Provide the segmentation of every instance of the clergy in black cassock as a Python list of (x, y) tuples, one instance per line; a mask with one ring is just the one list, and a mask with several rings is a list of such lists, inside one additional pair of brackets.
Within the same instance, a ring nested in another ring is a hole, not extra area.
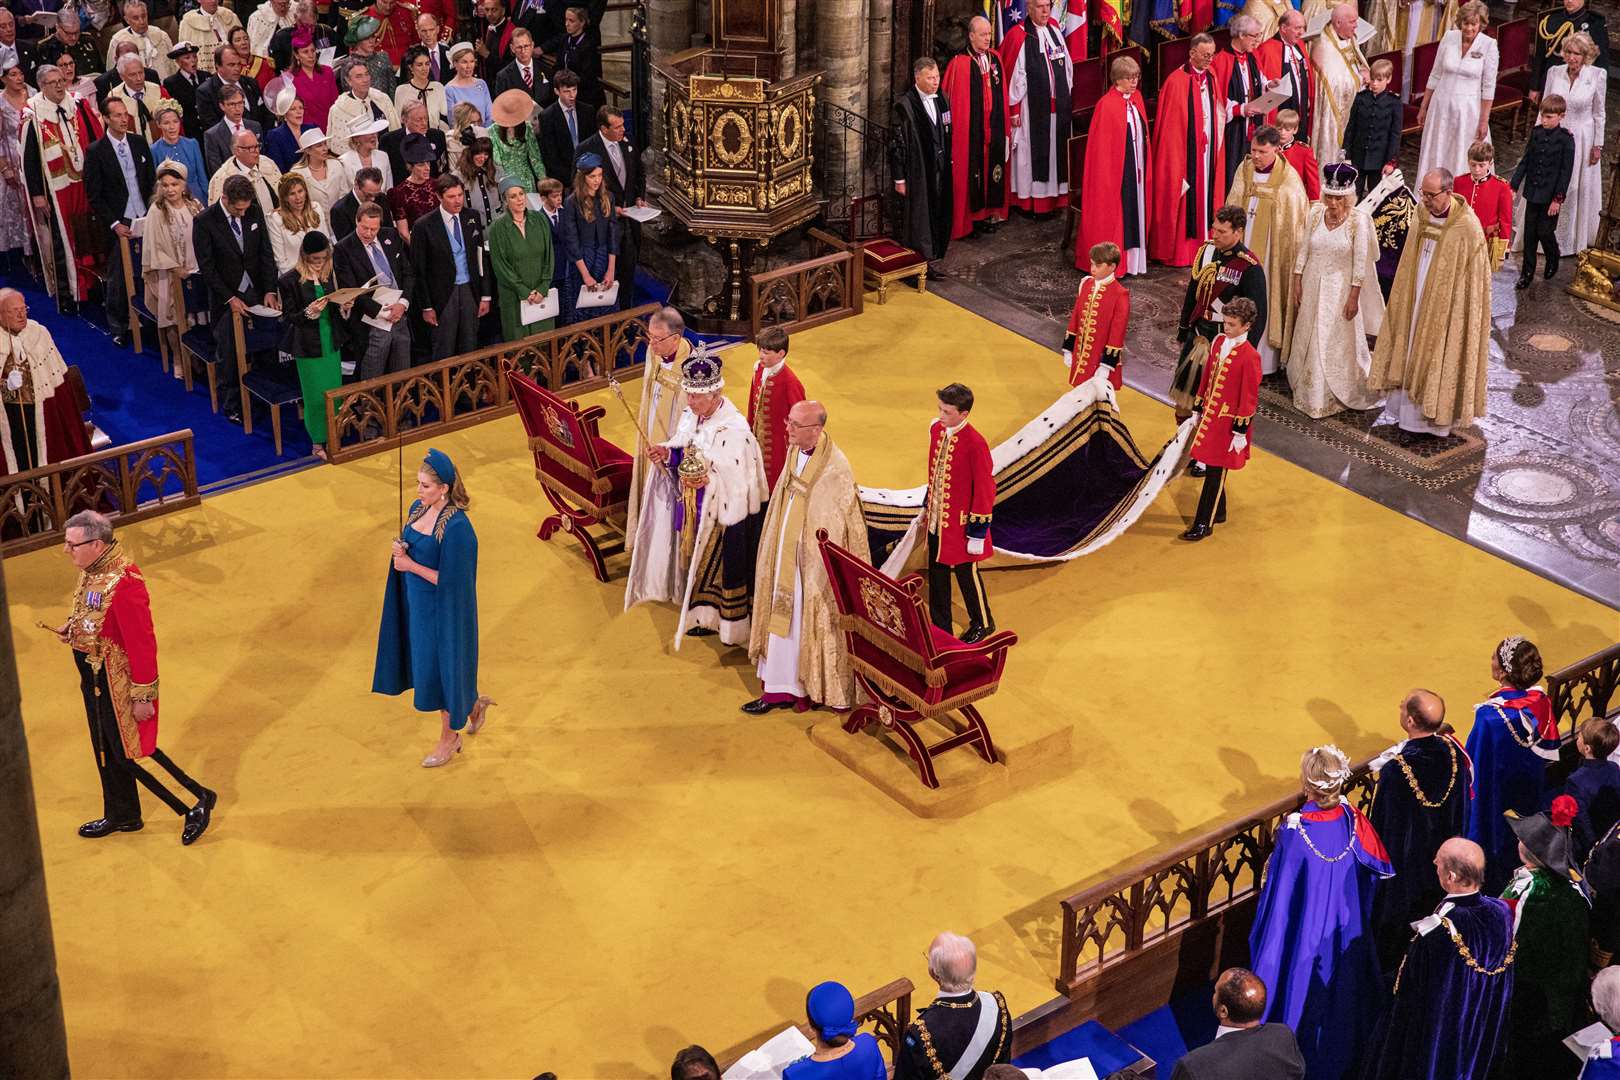
[(1447, 896), (1434, 913), (1418, 923), (1396, 977), (1393, 1003), (1374, 1035), (1364, 1076), (1368, 1080), (1474, 1080), (1488, 1076), (1507, 1048), (1506, 1019), (1514, 982), (1514, 919), (1506, 902), (1479, 893), (1485, 867), (1484, 851), (1474, 842), (1458, 836), (1443, 844), (1436, 859), (1439, 881)]
[(903, 245), (933, 261), (944, 257), (950, 234), (952, 193), (951, 162), (951, 122), (948, 101), (938, 93), (941, 75), (934, 59), (925, 56), (914, 63), (914, 86), (894, 102), (891, 166), (895, 189), (901, 197), (896, 236)]
[(1386, 850), (1396, 875), (1379, 882), (1374, 896), (1373, 923), (1384, 979), (1392, 979), (1410, 937), (1410, 924), (1433, 911), (1444, 895), (1433, 871), (1434, 858), (1444, 840), (1463, 834), (1472, 785), (1472, 769), (1464, 752), (1444, 722), (1444, 702), (1428, 690), (1414, 690), (1402, 701), (1399, 720), (1407, 738), (1372, 762), (1376, 781), (1369, 817)]

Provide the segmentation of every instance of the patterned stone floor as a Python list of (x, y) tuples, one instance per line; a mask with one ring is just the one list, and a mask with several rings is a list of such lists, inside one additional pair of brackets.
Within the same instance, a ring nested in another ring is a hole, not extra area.
[[(1487, 417), (1432, 447), (1400, 447), (1393, 426), (1373, 426), (1378, 410), (1313, 420), (1294, 409), (1279, 375), (1263, 387), (1258, 444), (1357, 492), (1620, 608), (1620, 315), (1577, 300), (1562, 291), (1573, 270), (1571, 259), (1554, 282), (1538, 281), (1524, 294), (1512, 289), (1517, 269), (1511, 257), (1493, 280), (1493, 324)], [(1070, 249), (1058, 250), (1061, 217), (1040, 221), (1018, 215), (996, 233), (951, 245), (940, 276), (930, 275), (930, 289), (1031, 338), (1058, 348), (1081, 273), (1073, 268)], [(1154, 266), (1145, 277), (1130, 279), (1132, 318), (1127, 341), (1126, 378), (1135, 387), (1165, 400), (1176, 351), (1173, 339), (1187, 272)]]

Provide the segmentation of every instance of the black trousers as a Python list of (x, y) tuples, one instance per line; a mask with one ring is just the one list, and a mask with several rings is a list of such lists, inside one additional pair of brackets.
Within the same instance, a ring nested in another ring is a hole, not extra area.
[(1207, 470), (1193, 524), (1207, 526), (1224, 521), (1226, 517), (1226, 503), (1225, 482), (1227, 469), (1210, 465)]
[(938, 536), (930, 531), (927, 538), (928, 548), (928, 576), (930, 621), (940, 629), (952, 634), (952, 576), (961, 592), (969, 620), (969, 626), (989, 626), (993, 619), (977, 562), (965, 562), (951, 567), (938, 562)]
[(618, 302), (618, 310), (627, 310), (635, 304), (635, 278), (642, 238), (642, 224), (629, 218), (621, 218), (618, 222), (620, 238), (615, 265), (615, 280), (620, 283)]
[(1549, 204), (1527, 203), (1524, 222), (1523, 250), (1521, 262), (1521, 276), (1528, 277), (1534, 274), (1537, 267), (1537, 244), (1546, 255), (1550, 267), (1556, 268), (1561, 257), (1556, 236), (1556, 228), (1559, 218), (1547, 214)]
[(432, 331), (432, 359), (436, 361), (476, 350), (479, 324), (478, 308), (480, 302), (469, 284), (454, 285), (445, 304), (436, 313), (438, 324)]
[[(137, 780), (178, 815), (185, 816), (188, 807), (136, 761), (128, 758), (121, 739), (104, 666), (99, 672), (93, 669), (87, 656), (75, 650), (73, 654), (81, 676), (81, 686), (104, 799), (104, 817), (111, 822), (126, 823), (142, 819)], [(206, 789), (186, 774), (160, 749), (155, 748), (149, 757), (168, 772), (174, 781), (200, 801), (206, 795)]]

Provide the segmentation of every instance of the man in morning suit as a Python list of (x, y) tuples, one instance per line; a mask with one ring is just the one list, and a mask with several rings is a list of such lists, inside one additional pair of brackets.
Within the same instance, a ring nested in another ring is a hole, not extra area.
[(201, 128), (197, 108), (197, 91), (203, 77), (198, 73), (198, 50), (195, 44), (188, 42), (176, 46), (167, 56), (175, 62), (177, 69), (175, 73), (162, 81), (162, 89), (181, 106), (182, 131), (185, 136), (200, 140), (205, 129)]
[(333, 204), (330, 215), (333, 236), (340, 241), (355, 231), (358, 211), (362, 205), (369, 203), (379, 203), (382, 198), (382, 172), (374, 167), (365, 167), (355, 175), (353, 189)]
[[(603, 105), (597, 112), (597, 133), (581, 142), (576, 149), (575, 162), (586, 153), (594, 154), (604, 162), (604, 180), (612, 197), (618, 219), (620, 241), (615, 270), (615, 279), (622, 283), (618, 300), (620, 309), (626, 310), (635, 304), (635, 273), (638, 261), (642, 223), (624, 215), (627, 207), (644, 207), (645, 180), (638, 150), (626, 139), (623, 113), (616, 109)], [(570, 169), (568, 182), (573, 181)]]
[(1259, 977), (1244, 968), (1229, 968), (1216, 981), (1213, 1006), (1219, 1024), (1214, 1041), (1189, 1052), (1178, 1061), (1170, 1080), (1303, 1080), (1306, 1070), (1293, 1033), (1284, 1023), (1261, 1023), (1266, 1011), (1267, 989)]
[(277, 278), (272, 246), (252, 184), (245, 176), (227, 177), (219, 201), (206, 208), (193, 222), (193, 244), (200, 272), (208, 291), (217, 355), (223, 374), (218, 380), (222, 409), (231, 421), (241, 420), (232, 312), (245, 315), (249, 307), (262, 303), (279, 311), (280, 301), (275, 291)]
[(573, 164), (581, 135), (585, 134), (583, 113), (578, 103), (579, 77), (571, 71), (564, 70), (556, 73), (551, 82), (556, 98), (542, 113), (539, 120), (539, 141), (546, 174), (561, 181), (565, 187), (571, 187), (574, 173)]
[(1010, 1013), (1001, 992), (975, 991), (976, 951), (971, 939), (946, 931), (935, 938), (928, 951), (929, 973), (939, 987), (939, 994), (905, 1030), (895, 1063), (894, 1080), (936, 1080), (943, 1068), (956, 1080), (981, 1080), (993, 1064), (1011, 1062), (1012, 1026)]
[(222, 90), (220, 104), (222, 115), (219, 120), (206, 130), (202, 142), (203, 157), (210, 177), (232, 156), (236, 137), (245, 130), (262, 136), (263, 132), (258, 122), (246, 116), (246, 97), (234, 87)]
[[(358, 209), (354, 230), (335, 245), (335, 272), (339, 288), (363, 287), (373, 278), (386, 287), (399, 289), (407, 299), (415, 293), (415, 268), (404, 243), (394, 228), (384, 225), (384, 210), (377, 202), (369, 202)], [(407, 309), (402, 303), (385, 308), (370, 294), (356, 299), (352, 313), (352, 340), (364, 344), (356, 372), (360, 381), (405, 370), (411, 365), (412, 347), (410, 321), (404, 317)], [(389, 330), (363, 322), (366, 317), (392, 323)]]
[(513, 31), (511, 42), (512, 61), (499, 70), (493, 90), (495, 96), (509, 89), (523, 89), (538, 106), (545, 106), (552, 97), (547, 81), (538, 64), (532, 32), (520, 27)]
[(199, 128), (206, 132), (220, 121), (223, 114), (221, 106), (222, 92), (228, 87), (237, 87), (243, 92), (245, 104), (245, 115), (258, 123), (263, 123), (262, 94), (256, 79), (242, 79), (243, 60), (228, 46), (220, 46), (215, 50), (216, 60), (215, 73), (199, 84), (196, 93), (196, 107)]
[[(127, 104), (120, 98), (109, 98), (102, 107), (105, 135), (90, 145), (85, 153), (84, 176), (92, 212), (100, 227), (111, 229), (119, 238), (131, 237), (130, 223), (146, 214), (155, 181), (155, 168), (148, 145), (140, 135), (129, 130), (130, 118)], [(121, 245), (115, 245), (110, 257), (105, 307), (109, 326), (114, 329), (114, 340), (122, 348), (128, 343), (128, 300), (120, 253)], [(134, 265), (131, 273), (139, 274), (141, 267)]]
[(397, 177), (409, 176), (409, 167), (403, 156), (404, 139), (411, 133), (419, 134), (427, 140), (435, 155), (431, 165), (431, 175), (437, 177), (448, 167), (447, 159), (448, 151), (447, 137), (443, 131), (430, 127), (427, 107), (421, 100), (406, 102), (399, 111), (401, 126), (397, 129), (388, 132), (381, 137), (379, 147), (388, 155), (393, 175)]
[(452, 172), (435, 181), (440, 201), (440, 211), (427, 213), (414, 224), (410, 245), (417, 282), (417, 301), (427, 325), (432, 328), (432, 360), (437, 360), (472, 351), (477, 348), (478, 322), (490, 309), (489, 289), (484, 270), (482, 229), (476, 215), (465, 209), (465, 190), (462, 181)]

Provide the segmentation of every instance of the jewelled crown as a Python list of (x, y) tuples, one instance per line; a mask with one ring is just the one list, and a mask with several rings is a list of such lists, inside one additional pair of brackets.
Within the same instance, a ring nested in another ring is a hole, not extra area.
[(700, 343), (682, 364), (682, 387), (687, 394), (719, 392), (724, 386), (721, 359), (710, 351), (707, 343)]
[(1333, 162), (1322, 167), (1323, 194), (1339, 196), (1353, 194), (1359, 173), (1357, 169), (1347, 162)]

